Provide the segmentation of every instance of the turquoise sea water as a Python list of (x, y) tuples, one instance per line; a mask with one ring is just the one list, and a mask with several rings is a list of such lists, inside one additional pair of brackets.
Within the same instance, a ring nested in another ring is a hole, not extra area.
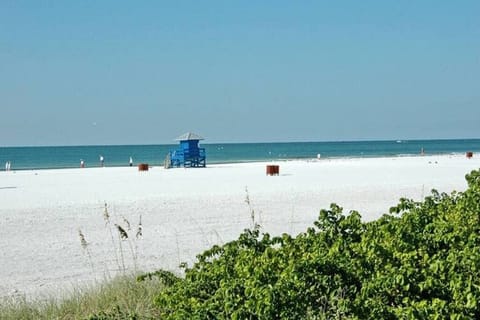
[[(392, 141), (363, 141), (341, 142), (302, 142), (280, 143), (232, 143), (216, 144), (200, 143), (206, 149), (207, 159), (207, 164), (258, 161), (268, 161), (280, 159), (307, 159), (316, 158), (317, 154), (321, 154), (321, 158), (358, 157), (377, 157), (415, 155), (419, 155), (422, 147), (426, 154), (439, 154), (464, 153), (469, 150), (475, 153), (480, 152), (480, 139), (467, 139), (463, 140), (414, 140)], [(168, 152), (175, 149), (177, 145), (133, 145), (112, 146), (21, 147), (0, 147), (0, 170), (4, 170), (5, 161), (10, 161), (12, 170), (60, 168), (72, 168), (79, 167), (81, 158), (85, 161), (86, 167), (100, 167), (99, 155), (104, 155), (106, 166), (128, 166), (129, 156), (133, 158), (134, 164), (147, 163), (153, 166), (162, 165)]]

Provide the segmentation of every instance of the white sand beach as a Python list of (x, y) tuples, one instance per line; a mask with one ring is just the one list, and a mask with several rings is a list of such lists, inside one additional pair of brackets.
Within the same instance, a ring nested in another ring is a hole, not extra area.
[[(150, 271), (162, 268), (176, 271), (180, 262), (192, 263), (196, 255), (214, 244), (221, 244), (234, 239), (246, 228), (251, 226), (250, 212), (252, 207), (263, 231), (277, 235), (284, 232), (295, 234), (305, 231), (316, 219), (320, 209), (329, 207), (330, 202), (338, 203), (347, 212), (352, 209), (358, 210), (365, 221), (378, 218), (403, 197), (419, 200), (434, 188), (442, 192), (461, 191), (466, 189), (465, 174), (480, 167), (480, 158), (469, 159), (461, 155), (440, 156), (282, 161), (275, 162), (280, 168), (280, 176), (265, 176), (266, 163), (253, 163), (212, 165), (197, 169), (168, 169), (155, 167), (146, 172), (139, 172), (136, 167), (47, 170), (34, 170), (11, 172), (0, 171), (0, 297), (22, 295), (34, 297), (71, 290), (114, 275), (124, 265), (133, 271), (135, 261), (139, 270)], [(122, 242), (124, 264), (118, 249), (120, 243), (113, 222), (129, 230), (124, 218), (131, 223), (130, 239)], [(134, 238), (141, 215), (144, 236), (139, 239)], [(88, 244), (88, 253), (82, 248), (78, 232), (80, 228)], [(107, 227), (103, 215), (105, 202), (111, 217), (111, 224)], [(250, 205), (246, 201), (247, 187)], [(138, 254), (134, 260), (131, 252)]]

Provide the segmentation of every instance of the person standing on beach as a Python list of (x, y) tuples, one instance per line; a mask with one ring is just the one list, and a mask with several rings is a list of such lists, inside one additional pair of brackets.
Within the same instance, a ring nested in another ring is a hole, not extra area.
[(104, 167), (104, 159), (103, 155), (100, 155), (100, 161), (101, 167)]
[(133, 160), (131, 156), (130, 157), (129, 162), (129, 166), (132, 167), (133, 165)]
[(83, 159), (81, 159), (80, 162), (80, 167), (83, 168), (85, 167), (85, 164)]
[(5, 171), (9, 171), (9, 162), (8, 160), (5, 164)]

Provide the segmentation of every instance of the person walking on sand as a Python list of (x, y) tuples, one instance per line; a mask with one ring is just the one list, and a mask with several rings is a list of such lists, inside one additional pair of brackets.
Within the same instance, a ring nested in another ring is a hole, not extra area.
[(101, 167), (104, 167), (104, 159), (103, 155), (100, 155), (100, 161)]
[(83, 168), (85, 167), (85, 164), (83, 159), (81, 159), (80, 162), (80, 167)]
[(133, 160), (131, 156), (130, 155), (129, 162), (129, 166), (132, 167), (133, 165)]

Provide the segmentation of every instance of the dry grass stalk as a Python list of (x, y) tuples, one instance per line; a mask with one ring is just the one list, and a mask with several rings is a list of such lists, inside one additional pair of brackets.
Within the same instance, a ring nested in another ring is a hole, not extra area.
[(108, 210), (108, 206), (106, 202), (104, 202), (104, 207), (103, 216), (105, 223), (105, 227), (109, 226), (108, 227), (110, 233), (112, 245), (115, 253), (115, 259), (118, 267), (121, 268), (118, 255), (118, 252), (114, 238), (110, 223), (110, 215)]
[(143, 235), (142, 221), (142, 217), (140, 214), (139, 221), (139, 222), (136, 234), (136, 238), (138, 239), (142, 237)]
[(88, 244), (84, 235), (81, 230), (80, 228), (78, 231), (80, 239), (81, 245), (84, 250), (87, 250)]
[(250, 216), (252, 224), (253, 229), (254, 228), (256, 227), (255, 216), (255, 211), (252, 206), (251, 203), (248, 190), (248, 187), (245, 187), (246, 196), (245, 201), (249, 207), (250, 211)]
[(109, 225), (110, 220), (110, 216), (108, 210), (108, 206), (106, 202), (104, 204), (104, 209), (103, 216), (107, 226), (108, 223)]
[(130, 223), (123, 215), (122, 218), (127, 227), (127, 230), (130, 231), (131, 231), (131, 228)]
[(120, 238), (123, 240), (129, 239), (128, 238), (128, 234), (125, 230), (125, 229), (120, 226), (121, 225), (115, 224), (115, 226), (117, 229), (119, 233)]
[(88, 247), (89, 245), (89, 243), (87, 242), (85, 237), (80, 228), (78, 231), (78, 232), (82, 248), (83, 248), (87, 255), (92, 269), (93, 275), (95, 272), (92, 257)]

